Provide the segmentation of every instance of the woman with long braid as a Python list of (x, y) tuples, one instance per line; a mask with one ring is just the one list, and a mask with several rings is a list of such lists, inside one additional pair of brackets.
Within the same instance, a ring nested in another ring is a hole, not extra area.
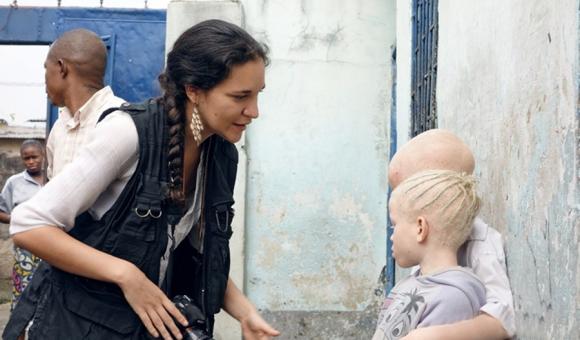
[[(268, 339), (279, 334), (262, 319), (254, 307), (229, 278), (229, 238), (231, 234), (233, 194), (238, 154), (233, 143), (239, 141), (247, 125), (258, 116), (257, 97), (263, 88), (265, 67), (268, 61), (266, 48), (237, 26), (218, 20), (210, 20), (193, 26), (180, 36), (168, 55), (166, 68), (159, 79), (165, 95), (142, 104), (125, 104), (118, 110), (105, 112), (81, 154), (32, 199), (14, 210), (10, 228), (15, 243), (39, 256), (52, 266), (31, 292), (34, 309), (33, 322), (29, 332), (29, 339), (142, 339), (150, 336), (181, 340), (183, 327), (211, 335), (213, 329), (213, 316), (222, 308), (240, 321), (245, 339)], [(177, 295), (187, 295), (185, 302), (193, 306), (194, 313), (180, 313), (190, 309), (176, 308), (171, 299)], [(23, 306), (23, 312), (14, 311), (11, 319), (28, 318)], [(18, 334), (7, 329), (4, 334)]]
[(394, 287), (386, 298), (380, 314), (376, 331), (373, 340), (392, 339), (400, 339), (416, 328), (450, 323), (471, 318), (478, 314), (480, 308), (485, 302), (485, 286), (469, 269), (458, 266), (457, 251), (470, 234), (473, 221), (479, 210), (480, 200), (476, 193), (475, 182), (472, 176), (448, 170), (429, 170), (415, 174), (399, 184), (393, 192), (389, 204), (389, 214), (394, 229), (391, 239), (393, 243), (393, 255), (398, 265), (404, 268), (419, 265), (409, 276), (403, 279)]

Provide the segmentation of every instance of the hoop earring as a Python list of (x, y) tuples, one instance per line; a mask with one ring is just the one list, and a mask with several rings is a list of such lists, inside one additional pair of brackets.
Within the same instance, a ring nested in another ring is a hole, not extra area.
[(200, 145), (202, 141), (201, 131), (203, 130), (203, 125), (197, 108), (197, 104), (193, 108), (192, 117), (190, 123), (190, 128), (192, 132), (194, 139), (198, 146), (199, 145)]

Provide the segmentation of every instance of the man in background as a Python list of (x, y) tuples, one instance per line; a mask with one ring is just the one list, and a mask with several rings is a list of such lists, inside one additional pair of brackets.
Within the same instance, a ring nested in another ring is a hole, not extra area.
[(60, 108), (59, 116), (52, 129), (47, 141), (47, 160), (48, 164), (47, 175), (49, 179), (58, 174), (64, 166), (71, 162), (88, 139), (89, 134), (96, 124), (102, 112), (111, 107), (119, 107), (125, 100), (115, 96), (109, 86), (104, 86), (104, 78), (107, 61), (107, 50), (101, 38), (93, 32), (83, 29), (76, 29), (66, 32), (52, 44), (45, 62), (45, 74), (46, 92), (52, 103)]

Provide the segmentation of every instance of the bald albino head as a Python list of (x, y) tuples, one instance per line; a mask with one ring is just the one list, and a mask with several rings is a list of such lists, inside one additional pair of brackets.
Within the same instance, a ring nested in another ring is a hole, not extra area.
[(472, 153), (468, 146), (458, 137), (449, 131), (440, 129), (433, 129), (420, 134), (413, 138), (400, 149), (394, 156), (389, 165), (389, 183), (393, 189), (404, 180), (421, 171), (430, 170), (452, 170), (469, 174), (473, 173), (475, 165), (475, 161)]
[(93, 32), (85, 29), (74, 29), (76, 30), (67, 31), (52, 44), (48, 53), (47, 60), (55, 61), (62, 60), (67, 63), (71, 70), (77, 77), (90, 83), (96, 82), (102, 84), (105, 72), (107, 59), (107, 53), (106, 48), (101, 38)]

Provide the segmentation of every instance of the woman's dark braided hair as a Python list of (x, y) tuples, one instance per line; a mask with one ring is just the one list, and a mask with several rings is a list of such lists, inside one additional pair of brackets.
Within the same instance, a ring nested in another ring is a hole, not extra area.
[(187, 101), (185, 87), (189, 85), (200, 90), (209, 90), (228, 77), (233, 67), (257, 59), (262, 59), (266, 65), (268, 61), (266, 46), (258, 42), (242, 29), (234, 24), (219, 20), (208, 20), (195, 25), (184, 32), (177, 40), (168, 56), (165, 70), (159, 77), (159, 81), (164, 93), (162, 99), (164, 108), (167, 115), (169, 130), (168, 158), (170, 179), (168, 198), (175, 203), (183, 204), (184, 200), (182, 185), (183, 145), (185, 122), (185, 105)]

